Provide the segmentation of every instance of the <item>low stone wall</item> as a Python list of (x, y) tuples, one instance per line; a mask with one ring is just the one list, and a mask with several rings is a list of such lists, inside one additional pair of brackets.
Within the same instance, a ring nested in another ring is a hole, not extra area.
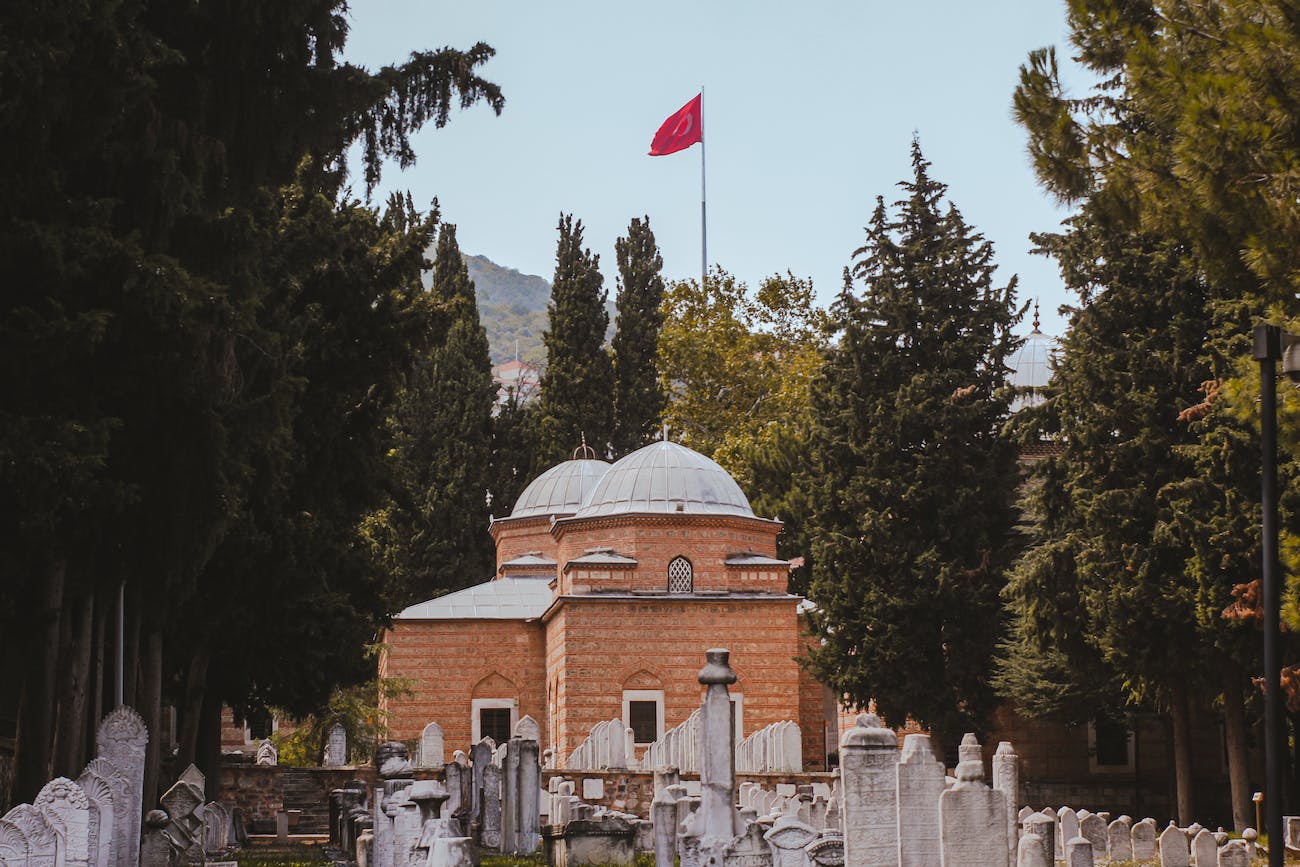
[[(549, 788), (550, 779), (559, 777), (574, 783), (575, 794), (588, 803), (634, 814), (642, 818), (649, 818), (650, 807), (654, 794), (654, 776), (652, 772), (616, 770), (585, 771), (562, 769), (543, 769), (542, 787)], [(741, 783), (754, 782), (769, 790), (775, 790), (778, 785), (795, 785), (820, 783), (832, 786), (838, 774), (823, 772), (799, 773), (736, 773), (737, 791)], [(699, 774), (682, 774), (681, 779), (686, 786), (699, 780)]]

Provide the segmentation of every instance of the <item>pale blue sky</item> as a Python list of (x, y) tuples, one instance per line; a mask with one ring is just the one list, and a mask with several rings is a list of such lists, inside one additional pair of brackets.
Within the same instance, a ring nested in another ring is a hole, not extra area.
[(586, 225), (586, 241), (600, 256), (608, 291), (614, 296), (614, 243), (632, 217), (648, 213), (670, 278), (699, 276), (700, 147), (662, 158), (645, 155), (658, 124), (704, 87), (709, 209), (708, 258), (753, 285), (775, 271), (811, 277), (824, 302), (833, 297), (877, 195), (897, 199), (896, 182), (909, 175), (909, 143), (915, 130), (933, 170), (967, 220), (995, 243), (999, 280), (1018, 272), (1021, 298), (1041, 297), (1045, 332), (1060, 334), (1056, 307), (1067, 299), (1054, 263), (1029, 253), (1028, 232), (1053, 229), (1066, 214), (1041, 192), (1030, 168), (1023, 131), (1011, 119), (1011, 98), (1019, 66), (1031, 49), (1054, 43), (1068, 56), (1063, 0), (917, 0), (913, 2), (786, 2), (709, 0), (638, 3), (403, 0), (354, 0), (347, 59), (371, 67), (404, 59), (411, 50), (489, 42), (498, 53), (482, 72), (503, 87), (507, 102), (500, 118), (482, 105), (456, 114), (443, 130), (425, 130), (414, 142), (420, 162), (405, 173), (389, 165), (380, 190), (410, 190), (419, 205), (438, 197), (446, 220), (456, 223), (462, 249), (549, 279), (553, 270), (558, 215), (570, 211)]

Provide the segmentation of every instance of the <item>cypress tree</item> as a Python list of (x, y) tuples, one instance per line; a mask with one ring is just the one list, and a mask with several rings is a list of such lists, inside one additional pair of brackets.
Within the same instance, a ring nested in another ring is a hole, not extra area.
[(538, 412), (538, 466), (547, 467), (569, 458), (583, 438), (601, 456), (608, 456), (612, 439), (612, 401), (614, 378), (610, 356), (603, 344), (608, 323), (607, 301), (597, 255), (582, 247), (583, 231), (581, 221), (574, 221), (571, 215), (561, 215), (548, 327), (543, 337), (547, 352), (546, 369), (541, 379)]
[(616, 458), (651, 442), (661, 422), (667, 401), (665, 392), (659, 380), (657, 353), (659, 334), (663, 321), (661, 306), (665, 286), (661, 276), (662, 260), (647, 218), (632, 218), (627, 236), (618, 239), (615, 246), (620, 276), (616, 301), (617, 327), (612, 343), (614, 380), (614, 426), (612, 452)]
[(474, 288), (458, 246), (455, 225), (443, 224), (439, 232), (431, 291), (448, 321), (445, 339), (426, 357), (417, 360), (410, 371), (392, 421), (394, 438), (392, 455), (400, 493), (394, 506), (385, 558), (399, 604), (417, 601), (491, 578), (495, 553), (487, 530), (492, 454), (492, 412), (496, 398), (487, 339), (479, 318)]
[[(892, 218), (879, 198), (850, 274), (830, 313), (841, 337), (826, 353), (824, 370), (814, 384), (810, 479), (813, 573), (809, 596), (817, 606), (811, 621), (821, 642), (808, 653), (812, 671), (835, 691), (861, 707), (872, 701), (893, 726), (912, 718), (951, 747), (964, 730), (981, 730), (994, 703), (987, 675), (1002, 622), (999, 595), (1012, 543), (1014, 493), (1018, 479), (1015, 449), (999, 432), (1008, 415), (1007, 358), (1015, 347), (1014, 279), (1001, 289), (993, 285), (992, 245), (969, 227), (955, 207), (939, 208), (946, 186), (932, 179), (918, 143), (912, 142), (913, 179), (899, 185), (908, 193)], [(863, 296), (854, 295), (852, 277), (865, 281)]]

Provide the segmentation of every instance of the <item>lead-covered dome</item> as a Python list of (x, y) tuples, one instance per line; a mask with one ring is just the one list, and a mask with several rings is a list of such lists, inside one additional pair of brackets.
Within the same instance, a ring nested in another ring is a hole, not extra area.
[(549, 469), (531, 482), (520, 495), (510, 515), (511, 519), (549, 515), (571, 515), (577, 511), (598, 481), (611, 467), (607, 462), (594, 459), (574, 459), (559, 464)]
[(1021, 346), (1010, 359), (1011, 372), (1010, 383), (1017, 390), (1010, 406), (1012, 413), (1038, 404), (1045, 400), (1043, 392), (1050, 380), (1052, 363), (1057, 347), (1056, 339), (1040, 332), (1036, 306), (1033, 331), (1026, 336)]
[(639, 449), (614, 463), (592, 489), (574, 518), (586, 518), (613, 515), (679, 513), (755, 517), (749, 502), (733, 478), (713, 460), (684, 446), (665, 440)]

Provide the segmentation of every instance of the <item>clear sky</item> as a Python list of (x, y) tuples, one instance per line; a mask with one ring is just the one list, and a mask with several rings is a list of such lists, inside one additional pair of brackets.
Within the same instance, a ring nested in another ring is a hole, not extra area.
[(372, 68), (402, 60), (413, 50), (489, 42), (498, 53), (482, 72), (503, 88), (507, 105), (499, 118), (483, 105), (453, 115), (447, 128), (422, 132), (415, 141), (419, 164), (405, 172), (388, 165), (377, 201), (390, 189), (409, 190), (420, 206), (438, 197), (444, 219), (457, 224), (461, 248), (528, 273), (552, 276), (559, 213), (571, 212), (586, 225), (586, 243), (599, 253), (609, 295), (614, 295), (614, 242), (634, 216), (648, 215), (663, 254), (666, 278), (698, 277), (700, 265), (700, 146), (663, 158), (645, 155), (658, 124), (705, 87), (709, 260), (754, 285), (766, 275), (787, 270), (812, 279), (824, 303), (835, 294), (878, 194), (895, 201), (898, 181), (910, 175), (909, 146), (915, 132), (937, 178), (969, 222), (994, 242), (999, 281), (1019, 273), (1021, 299), (1041, 298), (1045, 332), (1061, 333), (1056, 307), (1068, 299), (1053, 261), (1030, 255), (1029, 232), (1052, 230), (1066, 214), (1038, 188), (1026, 152), (1026, 136), (1011, 118), (1011, 96), (1028, 51), (1052, 43), (1067, 57), (1064, 0), (940, 0), (829, 2), (710, 0), (641, 2), (504, 2), (500, 0), (354, 0), (347, 59)]

